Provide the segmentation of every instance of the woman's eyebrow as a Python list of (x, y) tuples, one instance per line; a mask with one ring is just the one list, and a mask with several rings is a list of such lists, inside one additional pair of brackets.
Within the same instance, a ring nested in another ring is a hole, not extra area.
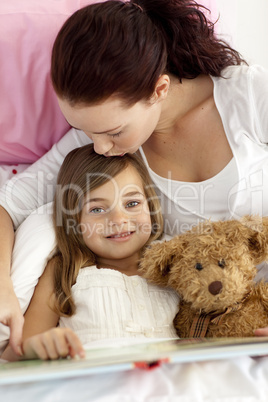
[[(121, 128), (121, 125), (115, 128), (99, 132), (93, 132), (93, 134), (103, 134), (117, 130)], [(80, 128), (78, 128), (72, 125), (68, 122), (66, 118), (65, 117), (66, 122), (73, 128), (80, 131), (84, 131)]]

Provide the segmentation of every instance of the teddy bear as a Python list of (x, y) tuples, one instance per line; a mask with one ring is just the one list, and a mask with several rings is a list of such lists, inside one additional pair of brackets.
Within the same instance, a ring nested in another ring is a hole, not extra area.
[(180, 296), (180, 302), (177, 314), (174, 319), (174, 325), (179, 337), (184, 338), (209, 337), (249, 337), (254, 336), (254, 330), (268, 326), (268, 283), (263, 281), (255, 282), (254, 278), (257, 272), (256, 265), (268, 259), (268, 217), (261, 218), (257, 216), (245, 216), (242, 220), (210, 221), (204, 221), (187, 232), (178, 235), (168, 241), (154, 243), (146, 249), (140, 263), (140, 274), (154, 284), (171, 288), (177, 291)]

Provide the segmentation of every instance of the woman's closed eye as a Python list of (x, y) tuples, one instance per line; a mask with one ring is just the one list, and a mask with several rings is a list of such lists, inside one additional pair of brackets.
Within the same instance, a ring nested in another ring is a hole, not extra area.
[(108, 134), (109, 136), (114, 138), (115, 137), (119, 137), (122, 132), (121, 130), (120, 132), (112, 134)]

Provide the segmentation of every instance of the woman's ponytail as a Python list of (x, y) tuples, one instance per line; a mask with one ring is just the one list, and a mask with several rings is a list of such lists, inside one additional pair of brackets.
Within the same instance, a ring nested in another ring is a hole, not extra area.
[(226, 43), (217, 38), (214, 32), (214, 24), (205, 16), (209, 11), (206, 7), (193, 1), (185, 0), (135, 0), (134, 2), (141, 7), (148, 16), (157, 27), (165, 39), (168, 55), (166, 68), (168, 72), (175, 74), (178, 78), (194, 78), (200, 74), (216, 76), (220, 76), (223, 69), (228, 66), (241, 64), (245, 62), (241, 57), (239, 53), (233, 49)]

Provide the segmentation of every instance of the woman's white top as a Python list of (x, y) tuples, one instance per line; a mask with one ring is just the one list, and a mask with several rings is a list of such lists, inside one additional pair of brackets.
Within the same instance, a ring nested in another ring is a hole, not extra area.
[(156, 174), (149, 166), (145, 154), (141, 148), (140, 152), (152, 179), (155, 184), (155, 190), (161, 200), (165, 223), (164, 232), (172, 236), (185, 231), (190, 230), (192, 226), (208, 217), (214, 220), (226, 218), (226, 207), (228, 204), (228, 195), (230, 187), (235, 186), (238, 176), (234, 157), (224, 169), (215, 176), (210, 179), (200, 182), (182, 182), (164, 178)]
[(83, 344), (102, 339), (117, 338), (168, 338), (177, 337), (176, 333), (173, 326), (173, 319), (178, 311), (179, 297), (175, 291), (150, 284), (143, 278), (139, 276), (128, 276), (115, 270), (103, 268), (99, 269), (95, 266), (91, 266), (80, 269), (76, 283), (72, 288), (72, 294), (76, 307), (76, 313), (72, 316), (67, 318), (61, 317), (59, 323), (60, 327), (67, 327), (73, 329), (80, 339)]
[[(240, 218), (246, 214), (253, 214), (268, 215), (268, 70), (258, 66), (233, 66), (228, 68), (223, 72), (224, 78), (211, 77), (214, 84), (214, 99), (223, 123), (225, 133), (233, 153), (233, 159), (217, 176), (200, 183), (190, 183), (175, 181), (170, 181), (157, 175), (150, 169), (151, 176), (156, 186), (161, 203), (165, 221), (165, 229), (168, 234), (179, 233), (188, 229), (193, 225), (206, 218), (214, 220), (223, 219)], [(83, 132), (71, 129), (50, 151), (23, 173), (16, 176), (0, 189), (0, 203), (9, 213), (16, 227), (34, 210), (39, 206), (51, 201), (55, 190), (56, 177), (60, 166), (66, 154), (72, 149), (92, 142)]]

